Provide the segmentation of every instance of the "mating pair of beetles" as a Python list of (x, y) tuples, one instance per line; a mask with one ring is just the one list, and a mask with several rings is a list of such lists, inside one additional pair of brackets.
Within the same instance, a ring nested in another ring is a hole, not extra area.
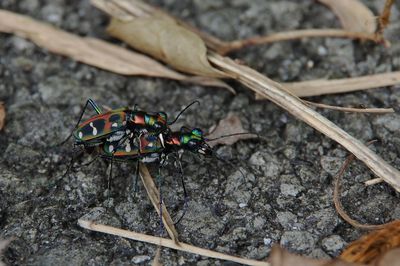
[[(190, 104), (181, 111), (173, 121), (168, 121), (166, 113), (162, 112), (154, 113), (149, 113), (135, 109), (123, 108), (102, 112), (98, 105), (91, 99), (89, 99), (81, 112), (80, 117), (74, 129), (71, 134), (63, 143), (65, 143), (72, 135), (75, 141), (75, 145), (82, 146), (87, 149), (95, 146), (100, 152), (101, 157), (111, 160), (110, 177), (112, 172), (112, 164), (114, 160), (121, 161), (137, 161), (135, 184), (135, 192), (137, 189), (137, 185), (139, 166), (139, 162), (149, 163), (150, 162), (159, 162), (161, 167), (169, 155), (175, 155), (179, 162), (182, 184), (185, 196), (185, 204), (187, 199), (187, 195), (183, 179), (182, 167), (179, 158), (178, 151), (185, 150), (202, 155), (215, 157), (221, 160), (207, 143), (210, 139), (204, 138), (202, 130), (197, 128), (189, 129), (183, 126), (180, 131), (173, 131), (168, 127), (172, 124), (192, 105), (199, 102), (195, 101)], [(82, 122), (82, 118), (88, 106), (91, 106), (97, 114)]]
[[(149, 113), (135, 109), (123, 108), (108, 111), (104, 113), (93, 100), (89, 99), (83, 109), (76, 126), (72, 133), (74, 137), (76, 145), (82, 145), (85, 147), (100, 146), (102, 149), (102, 156), (110, 159), (131, 160), (146, 162), (162, 161), (166, 155), (182, 149), (205, 155), (212, 155), (212, 148), (207, 144), (208, 139), (204, 138), (202, 130), (195, 128), (191, 130), (185, 127), (176, 132), (170, 130), (169, 125), (173, 124), (185, 110), (199, 101), (196, 101), (184, 108), (172, 122), (168, 122), (166, 113), (162, 112), (154, 113)], [(82, 118), (85, 111), (89, 105), (95, 110), (97, 114), (81, 123)]]

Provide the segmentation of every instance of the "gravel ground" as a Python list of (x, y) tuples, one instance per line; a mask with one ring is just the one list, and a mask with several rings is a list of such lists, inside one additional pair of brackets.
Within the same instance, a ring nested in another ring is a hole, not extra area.
[[(12, 265), (128, 265), (136, 263), (150, 264), (157, 248), (151, 245), (86, 231), (77, 226), (77, 219), (90, 216), (100, 222), (154, 235), (160, 234), (158, 219), (142, 186), (135, 199), (132, 192), (132, 179), (135, 165), (117, 164), (109, 193), (107, 189), (107, 163), (99, 160), (88, 166), (78, 167), (91, 159), (91, 155), (80, 155), (75, 170), (62, 176), (75, 152), (71, 142), (57, 149), (51, 146), (66, 138), (75, 123), (82, 106), (88, 98), (93, 98), (101, 105), (116, 107), (138, 104), (143, 110), (166, 110), (171, 117), (193, 100), (200, 100), (202, 105), (185, 113), (178, 125), (196, 126), (207, 129), (231, 112), (239, 115), (246, 129), (267, 137), (269, 141), (242, 141), (232, 146), (218, 147), (218, 154), (234, 163), (234, 167), (212, 159), (203, 159), (187, 154), (184, 159), (186, 185), (191, 194), (188, 212), (177, 228), (182, 240), (198, 246), (255, 259), (266, 259), (273, 244), (278, 243), (295, 252), (318, 258), (336, 256), (350, 242), (363, 234), (338, 217), (332, 202), (332, 178), (347, 155), (343, 148), (269, 102), (256, 102), (252, 94), (236, 83), (229, 83), (239, 92), (235, 96), (224, 90), (184, 84), (168, 80), (119, 76), (50, 53), (20, 38), (0, 33), (0, 99), (6, 103), (7, 123), (0, 137), (0, 237), (16, 237), (2, 259)], [(276, 80), (291, 81), (321, 78), (337, 78), (400, 70), (400, 46), (398, 33), (400, 29), (400, 6), (397, 2), (393, 11), (392, 24), (387, 33), (392, 42), (391, 48), (339, 39), (317, 39), (288, 42), (249, 48), (231, 55)], [(339, 27), (338, 19), (326, 8), (310, 0), (298, 1), (227, 0), (153, 1), (170, 12), (225, 40), (231, 40), (290, 29), (312, 27)], [(0, 7), (32, 16), (80, 35), (88, 35), (111, 40), (104, 31), (108, 17), (91, 7), (88, 0), (1, 0)], [(364, 223), (382, 223), (400, 217), (399, 195), (385, 183), (365, 188), (362, 182), (374, 176), (361, 163), (353, 163), (343, 181), (343, 205), (353, 217)], [(395, 167), (400, 168), (400, 118), (399, 114), (383, 115), (353, 114), (321, 110), (324, 115), (361, 140), (380, 139), (373, 149)], [(336, 105), (362, 105), (376, 107), (400, 107), (399, 86), (355, 93), (311, 98), (311, 100)], [(182, 190), (175, 167), (171, 166), (165, 169), (164, 197), (172, 214), (179, 214), (182, 209)], [(233, 265), (224, 262), (162, 248), (161, 258), (164, 265)], [(364, 1), (376, 14), (384, 1)]]

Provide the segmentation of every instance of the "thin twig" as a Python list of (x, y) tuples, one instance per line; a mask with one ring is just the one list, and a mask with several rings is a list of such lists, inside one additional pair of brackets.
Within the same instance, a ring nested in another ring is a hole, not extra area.
[(303, 82), (284, 83), (283, 85), (289, 89), (293, 93), (299, 97), (317, 96), (318, 95), (333, 94), (350, 92), (354, 91), (363, 90), (400, 84), (400, 71), (378, 74), (370, 75), (359, 77), (339, 79), (302, 81)]
[[(347, 157), (347, 158), (337, 174), (334, 178), (334, 189), (333, 198), (335, 207), (340, 216), (347, 222), (355, 227), (362, 229), (371, 230), (379, 229), (384, 227), (387, 225), (393, 223), (391, 222), (379, 225), (362, 224), (352, 218), (345, 212), (342, 204), (340, 200), (340, 183), (341, 179), (344, 174), (344, 173), (350, 164), (355, 158), (356, 157), (352, 154)], [(367, 143), (367, 145), (369, 145), (375, 142), (375, 140)]]
[[(140, 163), (139, 168), (140, 172), (140, 176), (144, 185), (148, 195), (154, 207), (160, 216), (160, 195), (158, 190), (154, 183), (152, 178), (146, 166), (142, 163)], [(179, 245), (178, 234), (174, 226), (174, 224), (164, 204), (162, 204), (162, 220), (167, 231), (170, 237), (174, 240), (175, 244)]]
[(320, 108), (335, 110), (346, 112), (361, 113), (373, 113), (378, 114), (393, 113), (395, 112), (393, 108), (357, 108), (345, 107), (335, 106), (324, 104), (312, 102), (304, 100), (303, 101), (304, 103), (308, 105), (313, 106)]
[(394, 4), (394, 0), (386, 0), (384, 8), (381, 14), (378, 19), (378, 25), (377, 34), (381, 36), (383, 36), (384, 31), (385, 29), (389, 24), (391, 12), (392, 5)]
[(122, 237), (138, 241), (140, 241), (156, 245), (160, 245), (166, 247), (178, 250), (196, 254), (203, 256), (224, 260), (232, 261), (243, 264), (247, 265), (266, 266), (271, 266), (268, 262), (259, 261), (241, 258), (234, 256), (228, 255), (213, 251), (197, 247), (181, 242), (177, 245), (174, 241), (169, 239), (152, 236), (131, 231), (121, 229), (106, 225), (98, 224), (92, 221), (82, 220), (78, 220), (78, 224), (82, 227), (89, 230), (95, 231)]
[(381, 178), (375, 178), (364, 182), (365, 185), (367, 186), (374, 185), (385, 181)]
[(160, 263), (161, 253), (161, 246), (158, 246), (156, 252), (155, 256), (152, 263), (152, 266), (162, 266), (161, 261)]
[(377, 35), (373, 34), (366, 33), (360, 32), (353, 32), (345, 30), (339, 29), (302, 29), (300, 30), (296, 30), (276, 33), (266, 36), (259, 36), (246, 39), (233, 41), (228, 43), (225, 47), (220, 48), (217, 51), (219, 54), (224, 55), (233, 51), (236, 50), (251, 46), (270, 43), (276, 42), (293, 40), (307, 38), (313, 38), (320, 37), (324, 38), (328, 37), (343, 38), (355, 39), (364, 40), (368, 40), (381, 43), (382, 39), (377, 40)]

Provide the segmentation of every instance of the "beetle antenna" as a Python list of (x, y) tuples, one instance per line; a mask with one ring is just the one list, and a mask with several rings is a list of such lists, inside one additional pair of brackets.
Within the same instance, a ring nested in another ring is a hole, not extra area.
[(189, 108), (196, 103), (200, 105), (200, 102), (197, 100), (194, 101), (188, 105), (183, 109), (180, 112), (172, 122), (168, 122), (168, 125), (170, 125), (174, 124), (183, 113)]
[(206, 141), (213, 141), (224, 138), (229, 137), (240, 135), (256, 135), (258, 139), (259, 138), (261, 137), (257, 134), (248, 132), (242, 132), (240, 133), (236, 133), (224, 135), (222, 135), (218, 137), (210, 139), (209, 138), (205, 138)]

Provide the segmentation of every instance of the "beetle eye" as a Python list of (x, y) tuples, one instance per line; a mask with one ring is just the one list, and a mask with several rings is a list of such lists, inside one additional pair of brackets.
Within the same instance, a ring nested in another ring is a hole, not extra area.
[(192, 130), (192, 134), (196, 136), (197, 137), (201, 138), (203, 135), (203, 133), (201, 129), (196, 128)]

